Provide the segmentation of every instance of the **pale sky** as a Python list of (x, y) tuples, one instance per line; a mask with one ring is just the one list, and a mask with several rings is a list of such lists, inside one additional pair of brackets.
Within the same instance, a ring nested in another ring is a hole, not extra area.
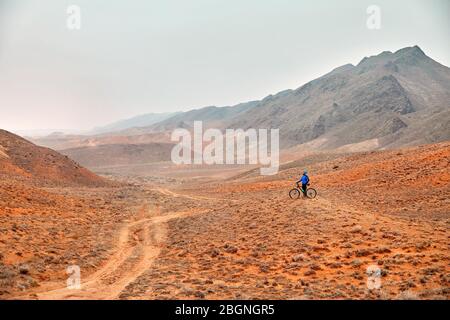
[[(427, 55), (445, 65), (450, 66), (450, 0), (316, 0), (312, 1), (290, 0), (20, 0), (0, 0), (0, 128), (11, 130), (50, 129), (87, 129), (144, 113), (178, 111), (212, 105), (224, 106), (261, 98), (286, 89), (293, 89), (346, 63), (356, 64), (365, 56), (374, 55), (386, 50), (395, 51), (405, 46), (419, 45)], [(66, 25), (67, 7), (73, 3), (81, 8), (81, 30), (69, 30)], [(381, 30), (369, 30), (366, 25), (367, 17), (366, 8), (373, 3), (381, 8)]]

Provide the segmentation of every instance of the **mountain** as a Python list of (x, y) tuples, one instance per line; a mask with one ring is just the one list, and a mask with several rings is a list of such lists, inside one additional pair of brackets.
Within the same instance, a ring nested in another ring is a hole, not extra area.
[(42, 138), (34, 141), (40, 144), (61, 149), (103, 144), (122, 144), (159, 143), (170, 142), (170, 133), (177, 128), (191, 129), (194, 121), (204, 121), (204, 127), (245, 129), (254, 128), (280, 128), (280, 144), (283, 149), (301, 146), (312, 149), (334, 149), (339, 148), (346, 151), (392, 148), (450, 140), (450, 69), (427, 56), (418, 46), (404, 48), (394, 52), (385, 51), (375, 56), (365, 57), (356, 65), (349, 64), (336, 68), (329, 73), (294, 90), (285, 90), (274, 95), (270, 95), (259, 101), (253, 101), (227, 107), (218, 107), (212, 106), (174, 114), (160, 121), (151, 118), (156, 122), (149, 126), (135, 127), (98, 136), (87, 136)]
[(280, 147), (287, 148), (307, 143), (317, 149), (327, 149), (342, 148), (351, 151), (353, 146), (359, 150), (378, 149), (438, 142), (450, 140), (450, 69), (427, 56), (418, 46), (404, 48), (394, 52), (385, 51), (378, 55), (364, 58), (356, 66), (349, 64), (337, 68), (329, 73), (294, 90), (286, 90), (258, 101), (253, 101), (230, 107), (208, 107), (180, 113), (148, 127), (137, 128), (136, 134), (162, 132), (168, 132), (176, 128), (191, 128), (195, 120), (203, 121), (205, 127), (230, 128), (280, 128)]
[[(113, 124), (96, 130), (97, 134), (83, 135), (67, 135), (58, 133), (54, 133), (44, 137), (29, 137), (34, 143), (54, 149), (61, 150), (110, 144), (137, 144), (160, 143), (170, 143), (171, 131), (176, 128), (183, 128), (190, 129), (194, 121), (201, 120), (211, 126), (220, 126), (224, 120), (230, 119), (255, 107), (259, 103), (256, 101), (252, 101), (229, 107), (218, 107), (212, 106), (185, 112), (181, 112), (168, 114), (152, 114), (140, 116)], [(155, 121), (154, 125), (146, 126), (137, 126), (137, 124), (143, 124), (147, 120)]]
[(91, 168), (106, 166), (131, 165), (147, 164), (150, 163), (164, 161), (170, 161), (171, 157), (171, 151), (174, 145), (170, 143), (151, 143), (147, 144), (111, 144), (86, 147), (75, 148), (63, 150), (60, 152), (75, 160), (84, 166)]
[(37, 146), (30, 142), (16, 135), (4, 130), (0, 130), (0, 175), (3, 180), (11, 178), (16, 178), (41, 184), (89, 185), (89, 186), (106, 184), (105, 180), (86, 169), (67, 157), (57, 152), (47, 148)]
[[(171, 130), (178, 128), (185, 128), (187, 129), (192, 127), (194, 121), (202, 121), (206, 123), (206, 125), (211, 127), (220, 126), (225, 121), (231, 119), (244, 113), (253, 110), (258, 105), (259, 101), (250, 101), (233, 106), (221, 107), (211, 106), (202, 108), (180, 113), (163, 121), (157, 123), (149, 127), (147, 132), (157, 132)], [(145, 133), (145, 128), (141, 128)]]
[(146, 127), (164, 120), (180, 113), (178, 111), (173, 113), (152, 113), (141, 115), (136, 116), (132, 118), (119, 121), (113, 123), (102, 127), (98, 127), (94, 128), (90, 134), (99, 134), (120, 131), (132, 128), (139, 127)]
[(345, 65), (295, 90), (289, 90), (266, 98), (259, 103), (257, 109), (243, 113), (222, 125), (228, 128), (279, 128), (282, 147), (288, 147), (312, 141), (320, 138), (319, 148), (334, 148), (376, 139), (376, 146), (380, 148), (436, 142), (450, 139), (450, 69), (429, 58), (418, 46), (401, 49), (395, 53), (384, 52), (376, 56), (365, 58), (356, 66)]

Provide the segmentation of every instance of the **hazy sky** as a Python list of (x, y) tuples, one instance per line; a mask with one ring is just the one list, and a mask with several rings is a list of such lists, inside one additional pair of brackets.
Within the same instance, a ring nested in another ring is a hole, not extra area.
[[(431, 58), (450, 66), (450, 1), (446, 0), (330, 0), (326, 1), (276, 0), (131, 0), (0, 0), (0, 127), (8, 130), (45, 128), (64, 129), (86, 129), (143, 113), (186, 110), (211, 105), (224, 106), (261, 98), (285, 89), (298, 87), (338, 66), (348, 63), (356, 64), (365, 56), (375, 55), (385, 50), (394, 51), (406, 46), (419, 45)], [(366, 25), (368, 5), (377, 4), (381, 9), (381, 30), (369, 30)], [(81, 8), (81, 30), (67, 29), (67, 7), (73, 3)]]

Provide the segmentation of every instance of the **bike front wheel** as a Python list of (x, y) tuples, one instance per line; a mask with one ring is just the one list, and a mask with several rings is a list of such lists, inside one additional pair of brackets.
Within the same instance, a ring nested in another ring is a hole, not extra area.
[(298, 189), (294, 188), (295, 189), (290, 190), (289, 195), (291, 199), (298, 199), (300, 196), (300, 191)]
[(308, 188), (306, 194), (308, 198), (313, 199), (316, 197), (317, 193), (317, 191), (316, 190), (312, 188)]

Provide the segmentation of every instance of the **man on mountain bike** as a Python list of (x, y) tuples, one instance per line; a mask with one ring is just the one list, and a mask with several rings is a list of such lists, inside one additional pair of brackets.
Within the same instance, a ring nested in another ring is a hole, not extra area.
[(308, 185), (310, 180), (308, 175), (306, 174), (308, 173), (305, 169), (302, 177), (301, 177), (299, 181), (297, 181), (297, 185), (299, 186), (300, 182), (302, 185), (301, 190), (306, 198), (307, 194), (306, 193), (307, 189), (307, 185)]

